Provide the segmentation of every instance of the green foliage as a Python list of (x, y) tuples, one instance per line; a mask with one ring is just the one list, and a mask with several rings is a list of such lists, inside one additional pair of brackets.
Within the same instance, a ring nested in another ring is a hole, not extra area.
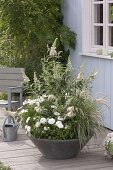
[(73, 69), (69, 61), (67, 67), (59, 62), (61, 53), (56, 51), (56, 39), (52, 46), (49, 50), (48, 56), (43, 59), (42, 66), (42, 73), (39, 80), (34, 73), (34, 81), (32, 85), (30, 85), (31, 91), (31, 99), (26, 100), (23, 104), (24, 105), (22, 110), (20, 109), (17, 114), (19, 119), (22, 123), (26, 124), (25, 128), (28, 134), (30, 132), (34, 136), (39, 138), (56, 139), (71, 139), (78, 138), (82, 143), (89, 136), (93, 133), (94, 134), (96, 129), (100, 129), (101, 125), (100, 114), (100, 105), (97, 100), (93, 99), (91, 93), (91, 84), (95, 77), (96, 73), (92, 73), (86, 78), (83, 73), (82, 66), (80, 69), (78, 75), (72, 76)]
[(0, 100), (7, 100), (8, 96), (7, 97), (7, 93), (0, 93)]
[(0, 162), (0, 170), (11, 170), (11, 168), (3, 165), (4, 164)]
[(45, 48), (47, 44), (50, 45), (56, 37), (60, 40), (58, 44), (60, 50), (64, 52), (61, 60), (64, 64), (67, 62), (67, 57), (69, 52), (64, 50), (64, 45), (74, 48), (75, 46), (75, 33), (71, 32), (69, 28), (63, 25), (63, 17), (61, 13), (61, 6), (63, 2), (63, 0), (56, 0), (58, 1), (52, 0), (16, 0), (1, 0), (0, 9), (1, 16), (0, 19), (0, 58), (1, 64), (9, 66), (21, 67), (25, 67), (26, 69), (27, 74), (31, 79), (33, 76), (33, 72), (36, 71), (38, 76), (41, 72), (41, 57), (42, 59), (45, 53), (46, 55), (46, 48)]

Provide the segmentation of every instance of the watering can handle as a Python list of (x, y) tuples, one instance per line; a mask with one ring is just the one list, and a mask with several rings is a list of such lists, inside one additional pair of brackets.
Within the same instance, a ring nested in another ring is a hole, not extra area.
[[(13, 117), (11, 116), (7, 116), (4, 121), (3, 126), (3, 132), (5, 136), (5, 124), (7, 120), (10, 120), (11, 122), (11, 118), (14, 124), (15, 122), (15, 121)], [(9, 121), (8, 122), (9, 124)]]

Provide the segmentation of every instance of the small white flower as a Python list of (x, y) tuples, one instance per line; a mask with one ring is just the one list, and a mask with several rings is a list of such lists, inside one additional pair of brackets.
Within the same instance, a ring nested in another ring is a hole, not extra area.
[(22, 109), (20, 112), (21, 114), (26, 113), (29, 111), (26, 109)]
[(75, 114), (74, 113), (70, 111), (71, 112), (69, 112), (65, 115), (71, 118), (75, 116)]
[(34, 108), (36, 112), (41, 112), (42, 110), (40, 107), (36, 107)]
[(74, 106), (71, 106), (67, 108), (67, 112), (74, 112)]
[(45, 118), (41, 118), (40, 121), (41, 124), (45, 124), (47, 121), (47, 119)]
[(57, 121), (56, 124), (57, 127), (60, 128), (64, 128), (64, 126), (61, 121)]
[(65, 129), (68, 129), (70, 127), (67, 125), (66, 124)]
[(40, 96), (39, 101), (39, 103), (41, 103), (45, 101), (44, 97), (42, 96)]
[(25, 130), (27, 130), (28, 125), (25, 125)]
[(52, 94), (50, 95), (48, 95), (48, 100), (53, 101), (55, 101), (56, 97)]
[(63, 118), (59, 116), (58, 116), (57, 120), (61, 121), (65, 118)]
[(54, 112), (55, 117), (56, 116), (59, 116), (61, 114), (58, 112)]
[(31, 127), (29, 126), (27, 126), (27, 129), (26, 129), (29, 134), (31, 130)]
[(53, 109), (54, 109), (58, 108), (54, 105), (51, 105), (52, 110)]
[(35, 126), (37, 129), (40, 125), (40, 122), (36, 122)]
[(52, 124), (51, 125), (55, 123), (55, 119), (54, 118), (50, 118), (49, 120), (48, 118), (48, 124)]
[(47, 131), (49, 129), (46, 127), (44, 127), (44, 131)]
[(42, 95), (43, 98), (47, 98), (47, 95), (45, 94)]
[(28, 123), (31, 118), (32, 117), (28, 117), (26, 120), (27, 125)]

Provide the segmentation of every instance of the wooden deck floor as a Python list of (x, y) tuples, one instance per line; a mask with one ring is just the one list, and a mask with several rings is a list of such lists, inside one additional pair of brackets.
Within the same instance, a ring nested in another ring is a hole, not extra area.
[[(103, 139), (106, 135), (108, 132), (108, 130), (105, 130), (102, 135), (98, 135), (97, 139), (92, 138), (87, 145), (76, 158), (65, 160), (52, 160), (44, 158), (39, 151), (30, 140), (26, 137), (25, 132), (24, 130), (20, 129), (19, 130), (19, 136), (17, 141), (13, 142), (2, 142), (2, 138), (0, 133), (0, 161), (4, 162), (5, 164), (10, 165), (13, 169), (18, 170), (113, 170), (113, 160), (109, 159), (104, 156), (104, 148), (102, 147), (102, 143)], [(3, 122), (4, 116), (4, 111), (0, 111), (0, 129), (1, 127)]]

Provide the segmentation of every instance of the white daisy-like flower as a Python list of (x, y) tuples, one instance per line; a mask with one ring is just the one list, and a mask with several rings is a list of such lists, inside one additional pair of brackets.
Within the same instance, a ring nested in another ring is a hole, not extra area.
[(58, 116), (57, 120), (61, 121), (65, 119), (63, 118), (59, 116)]
[(67, 125), (66, 124), (65, 129), (68, 129), (70, 127)]
[(44, 100), (45, 102), (45, 98), (42, 96), (40, 96), (39, 101), (41, 104)]
[(55, 101), (56, 97), (52, 94), (50, 95), (48, 95), (48, 100), (53, 101)]
[(57, 127), (61, 129), (65, 127), (64, 126), (61, 121), (57, 121), (56, 124)]
[(41, 118), (40, 121), (41, 124), (45, 124), (47, 121), (47, 119), (45, 118)]
[(28, 123), (31, 118), (32, 117), (28, 117), (26, 120), (27, 125)]
[(46, 127), (44, 127), (44, 131), (47, 131), (49, 129)]
[(41, 122), (40, 124), (40, 122), (36, 122), (35, 126), (36, 128), (40, 127)]
[(58, 112), (54, 112), (55, 117), (56, 116), (59, 116), (61, 114)]
[(27, 129), (27, 133), (30, 133), (31, 129), (30, 125), (29, 127), (28, 125), (26, 131)]
[(47, 98), (47, 95), (45, 94), (42, 95), (43, 98)]
[(55, 119), (54, 118), (50, 118), (49, 120), (48, 118), (48, 124), (52, 124), (51, 125), (55, 123)]
[(21, 114), (26, 113), (29, 111), (26, 109), (22, 109), (20, 112)]
[(28, 125), (25, 125), (25, 130), (27, 130)]

